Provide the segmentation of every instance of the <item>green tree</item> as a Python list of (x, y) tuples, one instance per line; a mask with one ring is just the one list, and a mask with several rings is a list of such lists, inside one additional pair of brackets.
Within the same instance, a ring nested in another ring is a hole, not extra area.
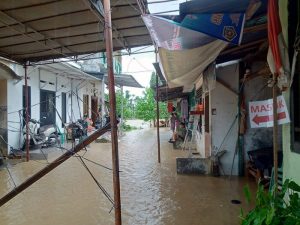
[(131, 99), (135, 97), (132, 94), (131, 96), (127, 90), (125, 93), (126, 94), (122, 96), (121, 90), (117, 90), (116, 93), (116, 107), (117, 115), (121, 115), (122, 106), (122, 98), (123, 100), (123, 115), (124, 119), (134, 118), (133, 117), (134, 113), (133, 112), (134, 108), (133, 104), (135, 103)]
[[(154, 90), (151, 88), (146, 88), (146, 89), (143, 94), (143, 96), (136, 99), (136, 117), (145, 121), (149, 121), (153, 120), (153, 122), (156, 118), (156, 102), (154, 98)], [(160, 119), (164, 119), (168, 118), (168, 115), (166, 103), (162, 102), (159, 102), (160, 114)]]
[[(150, 82), (150, 87), (153, 89), (157, 88), (156, 87), (156, 73), (154, 72), (152, 72)], [(163, 83), (162, 82), (160, 78), (158, 76), (158, 86), (162, 86)]]

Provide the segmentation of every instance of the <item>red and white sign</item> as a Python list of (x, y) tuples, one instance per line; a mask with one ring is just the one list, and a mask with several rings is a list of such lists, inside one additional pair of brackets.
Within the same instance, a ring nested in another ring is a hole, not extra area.
[[(250, 102), (249, 105), (249, 115), (251, 128), (269, 127), (273, 127), (273, 100), (271, 99), (267, 99), (269, 100)], [(278, 124), (285, 124), (290, 122), (289, 114), (287, 109), (285, 100), (284, 100), (283, 96), (278, 96), (277, 99)]]

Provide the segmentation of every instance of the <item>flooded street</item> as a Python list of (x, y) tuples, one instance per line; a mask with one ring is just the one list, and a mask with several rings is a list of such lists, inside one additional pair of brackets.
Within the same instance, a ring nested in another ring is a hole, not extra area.
[[(177, 150), (172, 150), (172, 145), (167, 142), (170, 136), (168, 128), (161, 128), (161, 164), (157, 164), (156, 129), (150, 128), (146, 128), (128, 132), (119, 141), (122, 212), (123, 224), (132, 225), (232, 225), (239, 224), (239, 214), (241, 205), (233, 205), (230, 200), (237, 199), (244, 201), (242, 190), (247, 180), (235, 178), (231, 179), (200, 176), (177, 175), (175, 158), (179, 156), (185, 156), (188, 152)], [(110, 225), (114, 225), (114, 212), (109, 213), (112, 206), (76, 157), (72, 157), (60, 166), (0, 208), (0, 225), (9, 225)], [(111, 143), (92, 143), (83, 156), (111, 168)], [(17, 185), (43, 167), (47, 162), (43, 160), (20, 163), (10, 166), (10, 170)], [(112, 181), (112, 171), (86, 161), (86, 163), (102, 186), (113, 196)], [(6, 170), (2, 169), (0, 173), (0, 197), (12, 189), (13, 185)], [(48, 154), (49, 161), (54, 159), (62, 152), (56, 151)], [(81, 156), (86, 151), (80, 151)]]

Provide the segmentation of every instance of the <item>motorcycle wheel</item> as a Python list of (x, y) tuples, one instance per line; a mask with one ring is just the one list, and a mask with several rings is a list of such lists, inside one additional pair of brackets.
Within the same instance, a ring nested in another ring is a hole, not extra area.
[(56, 146), (58, 143), (58, 135), (56, 134), (51, 134), (48, 138), (48, 147), (52, 146)]
[[(30, 139), (29, 142), (29, 151), (31, 147), (34, 146), (34, 142), (33, 139)], [(21, 148), (22, 151), (25, 151), (26, 149), (26, 142), (24, 139), (23, 144)]]

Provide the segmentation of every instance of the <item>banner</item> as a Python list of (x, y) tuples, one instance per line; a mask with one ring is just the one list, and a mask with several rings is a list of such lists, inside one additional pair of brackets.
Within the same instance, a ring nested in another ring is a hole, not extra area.
[(215, 38), (237, 45), (241, 44), (244, 23), (245, 17), (245, 13), (234, 13), (230, 14), (222, 13), (217, 13), (213, 14), (191, 14), (186, 16), (180, 24), (180, 26), (196, 31), (200, 32)]
[[(270, 99), (262, 101), (249, 102), (249, 116), (251, 128), (272, 127), (273, 127), (273, 99)], [(277, 99), (277, 103), (278, 123), (279, 125), (289, 123), (290, 119), (285, 100), (282, 96), (278, 96)]]

